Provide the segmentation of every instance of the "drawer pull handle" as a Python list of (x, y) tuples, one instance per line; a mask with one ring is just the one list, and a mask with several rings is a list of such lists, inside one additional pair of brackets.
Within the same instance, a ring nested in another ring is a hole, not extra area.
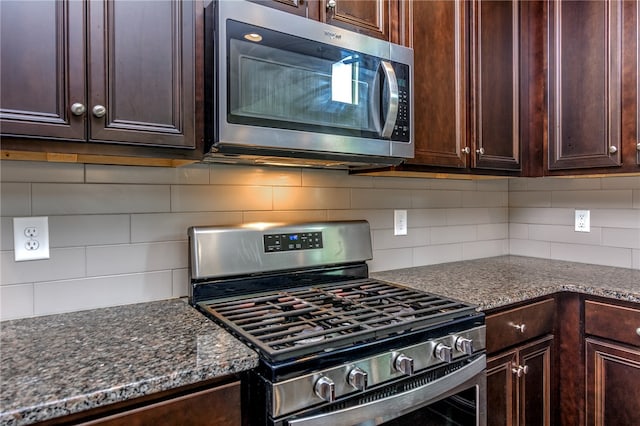
[(513, 327), (521, 333), (524, 333), (526, 329), (526, 325), (524, 323), (522, 324), (514, 324)]
[(516, 375), (518, 377), (522, 377), (522, 376), (527, 374), (529, 370), (529, 369), (527, 365), (523, 365), (525, 366), (518, 365), (518, 366), (512, 368), (512, 373)]

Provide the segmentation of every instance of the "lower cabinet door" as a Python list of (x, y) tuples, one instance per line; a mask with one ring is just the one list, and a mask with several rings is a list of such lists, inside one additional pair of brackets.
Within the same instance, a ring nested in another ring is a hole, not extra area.
[(586, 342), (587, 420), (587, 426), (606, 425), (625, 426), (638, 425), (640, 420), (640, 349), (592, 338), (587, 338)]
[(551, 425), (551, 368), (553, 345), (553, 336), (549, 336), (544, 339), (522, 347), (519, 352), (519, 364), (515, 369), (522, 367), (522, 373), (519, 379), (519, 426)]
[(487, 424), (494, 426), (507, 426), (517, 424), (517, 394), (516, 383), (512, 369), (514, 365), (517, 365), (517, 351), (513, 350), (488, 359), (487, 366)]

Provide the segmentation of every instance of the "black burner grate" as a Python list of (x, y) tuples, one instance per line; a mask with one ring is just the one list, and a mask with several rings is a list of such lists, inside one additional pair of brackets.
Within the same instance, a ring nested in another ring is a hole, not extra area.
[(296, 289), (276, 290), (271, 293), (205, 301), (198, 304), (208, 313), (217, 319), (238, 336), (271, 359), (275, 361), (341, 347), (443, 323), (476, 312), (474, 307), (461, 302), (376, 280), (363, 279)]

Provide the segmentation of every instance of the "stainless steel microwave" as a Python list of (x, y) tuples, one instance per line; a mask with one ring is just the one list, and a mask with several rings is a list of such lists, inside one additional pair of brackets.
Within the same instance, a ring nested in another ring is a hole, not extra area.
[(277, 10), (257, 3), (239, 0), (220, 0), (212, 2), (205, 7), (205, 89), (206, 161), (357, 169), (397, 165), (414, 154), (413, 121), (413, 50), (405, 47)]

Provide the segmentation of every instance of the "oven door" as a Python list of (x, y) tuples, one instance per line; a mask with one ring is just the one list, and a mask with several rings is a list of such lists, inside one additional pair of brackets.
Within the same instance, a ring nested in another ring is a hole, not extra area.
[(465, 366), (441, 378), (403, 392), (377, 399), (372, 396), (371, 401), (342, 409), (338, 408), (332, 411), (289, 420), (284, 423), (291, 426), (359, 425), (363, 426), (378, 425), (393, 425), (402, 426), (418, 424), (432, 426), (474, 425), (486, 426), (486, 356), (482, 355)]

